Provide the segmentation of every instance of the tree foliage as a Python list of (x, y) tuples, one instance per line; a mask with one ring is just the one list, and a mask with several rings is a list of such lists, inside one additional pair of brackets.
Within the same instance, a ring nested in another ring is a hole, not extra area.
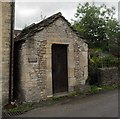
[(73, 26), (76, 30), (80, 32), (82, 36), (83, 37), (88, 41), (89, 45), (90, 48), (99, 47), (104, 48), (102, 49), (108, 50), (112, 42), (112, 45), (114, 41), (115, 46), (118, 43), (119, 39), (118, 32), (120, 27), (119, 26), (117, 21), (114, 17), (115, 13), (115, 9), (114, 7), (110, 8), (106, 8), (108, 7), (104, 4), (100, 6), (95, 6), (95, 4), (93, 3), (91, 4), (87, 2), (83, 5), (79, 4), (77, 7), (77, 10), (75, 14), (75, 18)]

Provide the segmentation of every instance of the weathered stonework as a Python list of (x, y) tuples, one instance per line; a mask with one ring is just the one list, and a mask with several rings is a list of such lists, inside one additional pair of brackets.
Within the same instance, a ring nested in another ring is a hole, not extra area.
[(0, 41), (1, 46), (0, 47), (0, 57), (2, 58), (0, 64), (0, 70), (2, 69), (0, 76), (0, 83), (2, 83), (2, 98), (3, 104), (8, 103), (9, 97), (9, 73), (10, 57), (10, 41), (11, 25), (11, 11), (12, 9), (11, 2), (0, 2), (0, 15), (1, 13), (0, 17), (1, 21), (0, 28), (1, 34), (0, 36), (3, 36), (1, 37), (2, 39)]
[(71, 28), (68, 24), (66, 20), (65, 21), (62, 17), (58, 17), (55, 21), (51, 23), (42, 30), (38, 32), (37, 32), (32, 36), (28, 37), (24, 36), (20, 38), (23, 40), (18, 39), (15, 43), (15, 51), (17, 55), (16, 59), (16, 65), (14, 69), (16, 70), (16, 74), (15, 79), (16, 83), (19, 82), (19, 86), (20, 96), (16, 97), (18, 99), (23, 98), (20, 100), (29, 102), (34, 101), (39, 101), (53, 96), (52, 79), (52, 45), (55, 44), (61, 44), (68, 45), (67, 47), (67, 51), (68, 57), (67, 55), (68, 63), (68, 92), (70, 92), (74, 91), (74, 87), (79, 84), (84, 85), (85, 85), (85, 81), (87, 80), (88, 74), (88, 46)]
[[(0, 32), (0, 118), (2, 118), (2, 32)], [(0, 2), (0, 31), (2, 31), (2, 18), (1, 20), (2, 16), (2, 11), (1, 13), (2, 9), (2, 4)]]
[(118, 67), (112, 67), (110, 68), (99, 68), (98, 71), (99, 84), (102, 85), (111, 85), (120, 83), (119, 80), (120, 80), (119, 71)]

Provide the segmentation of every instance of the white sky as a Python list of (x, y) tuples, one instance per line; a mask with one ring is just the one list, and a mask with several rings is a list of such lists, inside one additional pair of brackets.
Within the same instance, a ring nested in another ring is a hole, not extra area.
[[(76, 13), (76, 9), (78, 5), (78, 3), (90, 2), (94, 2), (93, 1), (93, 0), (58, 0), (49, 0), (49, 3), (48, 0), (47, 0), (43, 2), (39, 0), (39, 3), (38, 0), (26, 0), (26, 2), (25, 2), (21, 0), (16, 0), (15, 9), (15, 29), (21, 29), (25, 27), (27, 24), (27, 26), (33, 23), (36, 23), (41, 21), (41, 14), (47, 17), (52, 15), (58, 12), (61, 12), (64, 17), (70, 22), (71, 22), (71, 19), (74, 19), (74, 14)], [(98, 5), (103, 4), (103, 3), (107, 5), (107, 7), (112, 7), (113, 5), (116, 9), (116, 13), (115, 17), (118, 18), (118, 1), (120, 0), (109, 0), (112, 2), (110, 2), (106, 0), (94, 0), (97, 6)]]

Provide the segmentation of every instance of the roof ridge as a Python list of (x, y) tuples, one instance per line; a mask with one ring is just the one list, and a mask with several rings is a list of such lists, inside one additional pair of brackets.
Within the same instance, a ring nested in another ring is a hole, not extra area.
[[(60, 18), (60, 17), (64, 19), (68, 25), (76, 34), (78, 36), (83, 39), (85, 38), (81, 37), (80, 33), (76, 30), (75, 30), (64, 16), (63, 17), (61, 12), (58, 12), (58, 13), (51, 15), (53, 16), (48, 17), (45, 19), (41, 21), (36, 24), (34, 24), (34, 23), (30, 25), (26, 28), (22, 30), (20, 34), (15, 38), (15, 41), (18, 41), (25, 40), (25, 38), (32, 36), (37, 32), (42, 30), (49, 25), (53, 23), (56, 19)], [(84, 42), (86, 42), (85, 39)]]
[(18, 37), (16, 37), (16, 42), (17, 40), (17, 39), (21, 38), (21, 37), (30, 33), (32, 29), (36, 30), (36, 28), (40, 28), (38, 29), (41, 30), (46, 26), (47, 26), (55, 20), (61, 16), (62, 16), (62, 13), (60, 12), (57, 13), (52, 15), (53, 16), (48, 17), (45, 19), (35, 24), (36, 23), (33, 23), (28, 26), (22, 30)]

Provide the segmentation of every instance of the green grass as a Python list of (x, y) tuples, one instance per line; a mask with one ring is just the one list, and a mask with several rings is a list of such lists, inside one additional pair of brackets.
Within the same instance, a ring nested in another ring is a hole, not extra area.
[(114, 85), (106, 86), (101, 86), (102, 90), (111, 90), (118, 89), (120, 86), (120, 84), (112, 84)]
[(116, 84), (112, 84), (114, 85), (105, 86), (105, 85), (100, 86), (92, 85), (90, 89), (90, 93), (93, 94), (100, 93), (98, 92), (104, 91), (108, 91), (112, 90), (117, 89), (120, 87), (120, 85)]
[(33, 108), (33, 103), (26, 103), (19, 105), (19, 106), (12, 109), (7, 110), (10, 112), (14, 112), (12, 113), (20, 111), (21, 112), (25, 112)]
[(90, 88), (90, 92), (91, 94), (95, 94), (98, 93), (101, 89), (101, 88), (95, 85), (92, 85)]

